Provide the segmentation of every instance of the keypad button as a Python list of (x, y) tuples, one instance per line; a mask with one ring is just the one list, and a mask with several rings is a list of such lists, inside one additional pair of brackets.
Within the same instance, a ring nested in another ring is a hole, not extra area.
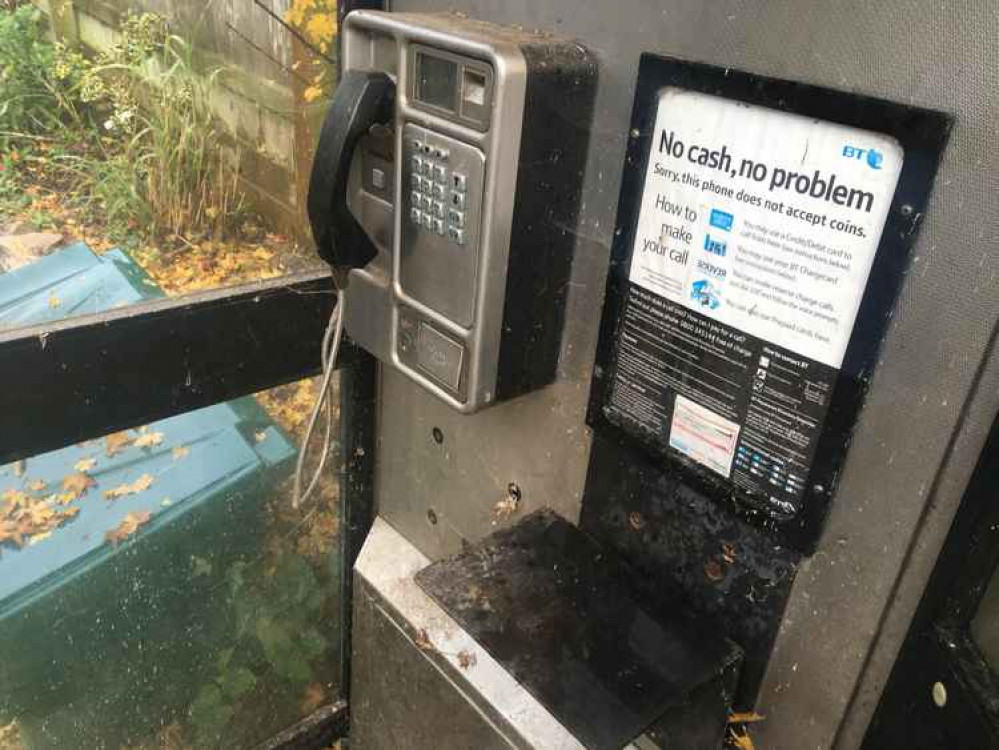
[(419, 190), (421, 186), (421, 177), (417, 173), (413, 172), (410, 177), (411, 187), (414, 190)]
[(443, 218), (444, 214), (444, 207), (442, 201), (432, 201), (432, 212), (435, 217)]
[(423, 210), (429, 212), (432, 210), (433, 202), (430, 196), (423, 194), (425, 195), (421, 195), (421, 201), (420, 205)]
[(465, 215), (461, 212), (453, 209), (449, 209), (448, 214), (448, 220), (451, 225), (457, 228), (464, 228), (464, 223)]
[(444, 224), (442, 220), (438, 218), (433, 218), (433, 231), (439, 235), (444, 235)]
[(433, 227), (433, 217), (428, 213), (423, 213), (422, 217), (423, 223), (423, 227), (428, 230), (432, 231)]
[(410, 219), (412, 223), (419, 225), (422, 223), (422, 213), (418, 208), (414, 207), (410, 211)]
[(461, 245), (465, 244), (465, 231), (452, 226), (449, 226), (447, 232), (448, 239), (456, 244)]
[(464, 194), (458, 193), (452, 193), (451, 198), (451, 206), (459, 210), (464, 210), (466, 207), (466, 198)]
[(452, 178), (451, 182), (453, 189), (459, 192), (465, 192), (467, 188), (467, 179), (466, 175), (459, 173), (452, 173)]
[(433, 189), (432, 193), (434, 198), (441, 199), (445, 197), (446, 192), (443, 184), (439, 183), (435, 183), (433, 186)]
[(421, 189), (424, 193), (431, 194), (433, 187), (433, 182), (429, 178), (423, 177), (425, 178), (421, 178)]
[(423, 171), (424, 165), (424, 160), (420, 156), (414, 155), (411, 161), (413, 171), (418, 173)]
[(441, 165), (438, 164), (433, 166), (433, 178), (437, 181), (443, 183), (445, 179), (446, 175), (445, 168)]
[(411, 206), (419, 208), (421, 204), (421, 194), (417, 190), (411, 191), (411, 198), (410, 200)]

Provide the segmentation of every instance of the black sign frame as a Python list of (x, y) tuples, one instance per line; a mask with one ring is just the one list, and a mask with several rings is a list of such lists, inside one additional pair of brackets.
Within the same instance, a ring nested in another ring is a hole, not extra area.
[[(587, 421), (595, 430), (621, 444), (633, 447), (664, 461), (662, 470), (678, 472), (682, 481), (734, 509), (737, 514), (777, 533), (787, 544), (807, 554), (815, 551), (845, 458), (850, 439), (877, 362), (878, 353), (911, 256), (939, 164), (954, 121), (952, 115), (862, 95), (647, 53), (641, 57), (626, 153)], [(830, 403), (798, 514), (786, 519), (771, 513), (735, 486), (681, 454), (610, 421), (604, 411), (609, 400), (617, 354), (616, 344), (630, 287), (629, 270), (654, 133), (660, 91), (666, 87), (675, 87), (889, 135), (897, 140), (904, 151), (903, 165)]]

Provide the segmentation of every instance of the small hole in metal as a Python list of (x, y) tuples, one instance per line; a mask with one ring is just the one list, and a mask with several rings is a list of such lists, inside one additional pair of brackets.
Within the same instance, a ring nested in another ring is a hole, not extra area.
[(433, 440), (439, 445), (443, 443), (444, 438), (443, 433), (440, 428), (434, 427), (432, 431)]
[(436, 525), (438, 522), (438, 518), (436, 512), (431, 507), (427, 512), (427, 519), (431, 525)]
[(912, 215), (914, 211), (913, 206), (909, 204), (905, 204), (900, 207), (900, 211), (903, 216), (908, 217)]
[(508, 484), (508, 496), (514, 501), (519, 503), (522, 497), (522, 491), (516, 483), (512, 482)]

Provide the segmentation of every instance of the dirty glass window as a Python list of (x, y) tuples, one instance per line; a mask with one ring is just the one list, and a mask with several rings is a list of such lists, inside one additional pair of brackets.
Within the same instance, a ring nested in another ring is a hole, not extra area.
[(340, 696), (339, 523), (335, 472), (327, 471), (311, 501), (295, 510), (291, 505), (292, 479), (299, 445), (318, 384), (312, 378), (1, 466), (0, 472), (0, 749), (15, 750), (82, 748), (144, 748), (157, 749), (254, 747)]
[[(171, 295), (270, 278), (319, 267), (309, 236), (304, 207), (315, 137), (336, 77), (336, 0), (241, 0), (234, 2), (143, 0), (37, 0), (0, 1), (0, 285), (0, 308), (40, 307), (49, 318), (97, 312), (107, 305), (132, 304), (150, 296)], [(133, 290), (104, 289), (103, 280), (109, 266), (126, 268)], [(10, 291), (25, 286), (42, 291), (26, 303)], [(18, 323), (18, 314), (6, 318), (5, 328)]]

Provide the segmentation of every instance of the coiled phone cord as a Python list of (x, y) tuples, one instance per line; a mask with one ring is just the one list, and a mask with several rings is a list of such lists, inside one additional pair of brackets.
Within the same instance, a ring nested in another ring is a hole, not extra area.
[[(336, 304), (329, 321), (322, 341), (322, 365), (323, 373), (320, 391), (313, 408), (301, 445), (296, 465), (293, 494), (293, 506), (296, 510), (309, 499), (319, 483), (330, 448), (333, 420), (330, 387), (338, 352), (342, 341), (346, 300), (346, 291), (340, 287)], [(317, 466), (303, 494), (302, 481), (305, 469), (306, 455), (322, 411), (324, 407), (326, 420), (322, 448)]]

